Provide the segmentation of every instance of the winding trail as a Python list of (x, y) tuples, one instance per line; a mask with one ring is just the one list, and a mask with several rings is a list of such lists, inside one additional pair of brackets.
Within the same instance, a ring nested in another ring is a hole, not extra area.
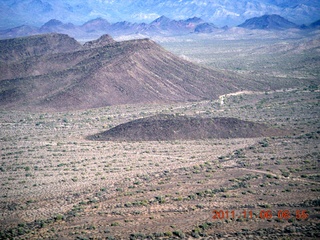
[(316, 184), (320, 185), (320, 182), (313, 181), (300, 178), (292, 178), (294, 177), (288, 178), (282, 177), (270, 172), (266, 171), (258, 170), (254, 169), (240, 168), (239, 169), (239, 170), (243, 170), (253, 172), (265, 174), (271, 175), (275, 177), (280, 177), (281, 179), (285, 179), (290, 180), (304, 182), (309, 183)]

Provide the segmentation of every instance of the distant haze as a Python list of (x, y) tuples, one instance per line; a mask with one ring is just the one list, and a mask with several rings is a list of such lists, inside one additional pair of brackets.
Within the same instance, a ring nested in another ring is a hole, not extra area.
[(207, 22), (211, 22), (220, 27), (227, 25), (234, 26), (240, 24), (249, 18), (260, 16), (267, 14), (278, 14), (299, 25), (304, 24), (309, 24), (320, 18), (320, 1), (316, 0), (263, 0), (259, 1), (251, 0), (239, 0), (235, 1), (229, 0), (133, 0), (71, 0), (67, 1), (59, 0), (8, 0), (0, 2), (0, 30), (22, 25), (30, 25), (39, 26), (51, 19), (56, 19), (77, 24), (82, 24), (87, 21), (94, 18), (101, 17), (111, 22), (125, 21), (136, 22), (144, 22), (149, 23), (160, 16), (163, 15), (173, 19), (185, 19), (196, 16), (201, 18)]

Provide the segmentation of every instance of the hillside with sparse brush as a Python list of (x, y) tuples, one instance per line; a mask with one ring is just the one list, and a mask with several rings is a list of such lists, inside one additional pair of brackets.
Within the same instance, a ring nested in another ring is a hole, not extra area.
[(1, 75), (0, 82), (0, 108), (5, 109), (30, 110), (52, 110), (57, 111), (92, 108), (118, 104), (149, 103), (192, 101), (216, 98), (220, 95), (237, 91), (241, 89), (261, 89), (264, 85), (209, 69), (179, 58), (149, 39), (145, 39), (117, 42), (110, 37), (103, 36), (98, 40), (89, 42), (82, 45), (66, 35), (56, 34), (49, 34), (16, 39), (12, 39), (0, 41), (0, 45), (2, 54), (0, 64)]

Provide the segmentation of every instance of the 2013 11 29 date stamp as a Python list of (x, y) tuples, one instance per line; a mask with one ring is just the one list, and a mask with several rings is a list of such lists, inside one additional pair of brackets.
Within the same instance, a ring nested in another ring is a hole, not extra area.
[(281, 220), (288, 220), (294, 218), (298, 220), (305, 220), (309, 218), (309, 215), (307, 210), (296, 210), (293, 212), (288, 211), (290, 210), (278, 210), (273, 212), (272, 210), (262, 210), (255, 212), (251, 210), (230, 210), (232, 211), (227, 210), (223, 210), (217, 209), (219, 210), (213, 210), (212, 213), (212, 219), (217, 220), (227, 219), (234, 220), (242, 218), (243, 219), (262, 219), (269, 220), (275, 217)]

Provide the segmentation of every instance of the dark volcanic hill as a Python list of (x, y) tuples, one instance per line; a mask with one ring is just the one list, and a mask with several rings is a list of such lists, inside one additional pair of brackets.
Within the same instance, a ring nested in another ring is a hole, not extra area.
[(268, 136), (274, 136), (284, 134), (283, 130), (271, 128), (264, 124), (241, 120), (234, 118), (206, 118), (169, 115), (157, 115), (155, 116), (139, 119), (122, 124), (104, 132), (87, 137), (88, 140), (107, 141), (151, 141), (174, 140), (192, 140), (214, 138), (246, 138)]
[[(82, 46), (73, 39), (65, 35), (57, 34), (44, 35), (0, 41), (1, 50), (0, 69), (1, 73), (0, 86), (0, 108), (5, 109), (32, 110), (66, 110), (91, 108), (117, 104), (150, 103), (188, 101), (217, 98), (219, 95), (245, 89), (263, 88), (253, 82), (228, 76), (181, 59), (167, 51), (154, 42), (148, 39), (135, 40), (120, 42), (114, 42), (105, 36), (98, 40)], [(104, 45), (103, 40), (107, 41)]]
[(298, 28), (299, 26), (278, 15), (275, 14), (271, 15), (263, 15), (265, 16), (251, 18), (247, 20), (243, 23), (237, 26), (240, 27), (250, 29), (256, 29), (275, 30), (282, 30), (292, 28)]

